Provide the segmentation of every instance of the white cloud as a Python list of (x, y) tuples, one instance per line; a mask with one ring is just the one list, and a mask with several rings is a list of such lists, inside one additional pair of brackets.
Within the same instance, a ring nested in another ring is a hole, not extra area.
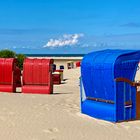
[(50, 48), (61, 47), (68, 46), (69, 45), (70, 46), (75, 45), (79, 42), (79, 38), (83, 37), (85, 35), (83, 34), (64, 34), (61, 38), (57, 39), (51, 39), (47, 42), (48, 43), (43, 46), (45, 48), (49, 48), (52, 47)]

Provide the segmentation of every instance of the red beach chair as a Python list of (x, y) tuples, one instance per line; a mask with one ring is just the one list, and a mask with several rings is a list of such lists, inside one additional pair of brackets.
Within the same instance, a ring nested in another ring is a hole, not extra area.
[(58, 71), (60, 74), (61, 81), (63, 81), (63, 70), (55, 70), (56, 74)]
[(81, 66), (81, 62), (79, 61), (76, 62), (76, 67), (80, 67)]
[(16, 92), (16, 84), (17, 80), (16, 71), (16, 59), (12, 58), (0, 58), (0, 92)]
[(53, 59), (26, 59), (24, 60), (23, 69), (23, 81), (22, 92), (25, 93), (36, 93), (45, 94), (49, 94), (53, 93), (53, 84), (52, 73), (52, 69)]
[(53, 84), (57, 85), (61, 84), (61, 74), (53, 73)]

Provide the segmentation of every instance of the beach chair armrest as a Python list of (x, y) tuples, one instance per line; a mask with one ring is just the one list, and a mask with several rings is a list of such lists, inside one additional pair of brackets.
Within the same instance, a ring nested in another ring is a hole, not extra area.
[(130, 84), (130, 85), (135, 87), (140, 86), (140, 82), (134, 82), (126, 78), (120, 77), (118, 78), (116, 78), (115, 81), (118, 82), (125, 82), (129, 84)]

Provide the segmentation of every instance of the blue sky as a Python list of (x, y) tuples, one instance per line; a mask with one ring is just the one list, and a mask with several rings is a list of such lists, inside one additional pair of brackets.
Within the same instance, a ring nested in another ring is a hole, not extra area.
[(140, 0), (0, 0), (0, 49), (11, 49), (19, 53), (86, 53), (91, 51), (111, 48), (140, 49), (140, 7)]

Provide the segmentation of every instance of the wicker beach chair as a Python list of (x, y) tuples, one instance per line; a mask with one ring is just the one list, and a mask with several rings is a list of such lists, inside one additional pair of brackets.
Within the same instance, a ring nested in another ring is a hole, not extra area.
[(52, 69), (53, 59), (28, 59), (28, 58), (24, 60), (23, 69), (23, 79), (22, 92), (25, 93), (31, 93), (36, 94), (34, 93), (45, 94), (49, 94), (53, 93), (53, 86)]

